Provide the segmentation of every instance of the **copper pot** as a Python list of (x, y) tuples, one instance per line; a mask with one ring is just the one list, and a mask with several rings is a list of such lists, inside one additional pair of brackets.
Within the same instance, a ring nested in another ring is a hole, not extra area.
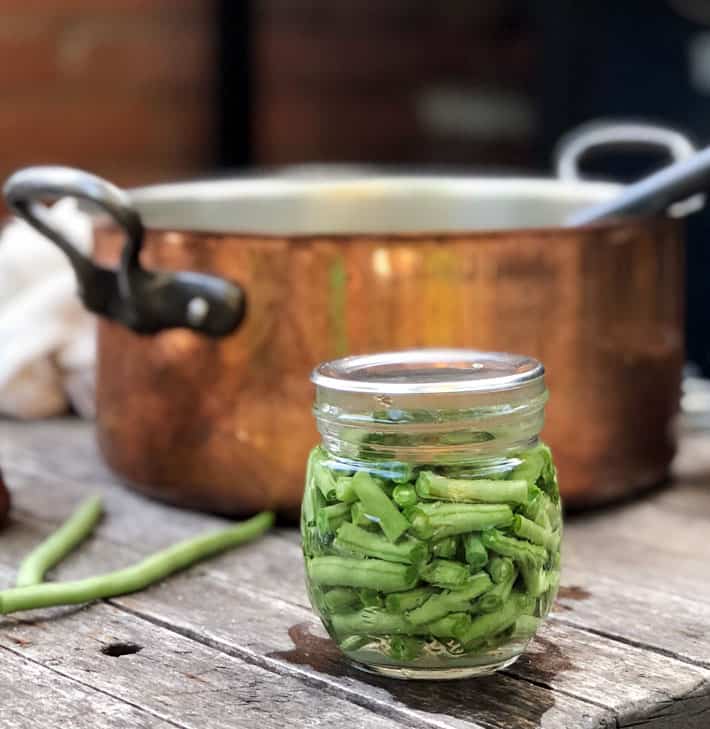
[[(246, 514), (267, 506), (294, 511), (300, 503), (305, 455), (318, 438), (311, 413), (312, 391), (308, 376), (315, 363), (349, 353), (416, 347), (458, 347), (514, 351), (537, 356), (546, 366), (551, 397), (544, 435), (555, 451), (567, 505), (578, 506), (602, 502), (663, 480), (675, 448), (668, 429), (677, 407), (683, 354), (683, 235), (680, 222), (665, 216), (639, 217), (575, 228), (561, 226), (570, 212), (611, 199), (621, 189), (616, 185), (569, 180), (444, 177), (366, 177), (324, 181), (269, 178), (189, 183), (141, 189), (127, 194), (83, 173), (46, 169), (25, 171), (9, 197), (15, 208), (74, 257), (88, 307), (107, 315), (99, 325), (97, 429), (101, 449), (111, 467), (140, 490), (177, 504), (229, 514)], [(116, 222), (99, 221), (96, 232), (96, 268), (79, 259), (59, 233), (48, 228), (33, 197), (74, 193), (101, 203)]]

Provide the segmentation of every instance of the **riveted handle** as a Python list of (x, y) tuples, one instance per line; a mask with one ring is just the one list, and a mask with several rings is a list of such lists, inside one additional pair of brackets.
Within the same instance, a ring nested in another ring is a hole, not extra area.
[[(126, 192), (99, 177), (73, 168), (49, 166), (26, 168), (15, 173), (7, 181), (4, 188), (5, 199), (14, 212), (59, 247), (69, 259), (78, 280), (81, 298), (88, 309), (98, 314), (117, 321), (141, 334), (149, 334), (172, 328), (186, 327), (209, 336), (218, 337), (234, 332), (245, 316), (246, 296), (238, 284), (205, 273), (149, 271), (141, 267), (140, 256), (144, 234), (143, 225)], [(44, 203), (64, 197), (74, 197), (90, 201), (109, 214), (126, 235), (118, 269), (114, 271), (97, 265), (81, 254), (65, 234), (54, 225)]]

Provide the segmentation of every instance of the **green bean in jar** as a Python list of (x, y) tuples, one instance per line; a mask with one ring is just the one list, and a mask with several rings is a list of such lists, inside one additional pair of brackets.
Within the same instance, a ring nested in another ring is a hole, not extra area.
[(362, 669), (401, 678), (456, 678), (486, 674), (511, 664), (523, 651), (554, 602), (560, 575), (561, 507), (555, 468), (549, 448), (539, 439), (547, 393), (542, 365), (529, 357), (462, 350), (414, 350), (341, 359), (319, 366), (312, 375), (317, 389), (315, 413), (323, 440), (309, 455), (301, 522), (309, 597), (327, 630), (349, 660)]

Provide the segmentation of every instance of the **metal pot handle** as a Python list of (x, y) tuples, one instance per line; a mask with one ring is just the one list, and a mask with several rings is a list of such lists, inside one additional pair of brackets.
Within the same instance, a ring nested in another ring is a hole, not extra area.
[[(28, 167), (15, 173), (5, 183), (4, 196), (12, 210), (58, 246), (69, 259), (78, 280), (80, 295), (86, 307), (93, 312), (119, 322), (140, 334), (149, 334), (172, 328), (183, 327), (214, 337), (223, 336), (235, 330), (244, 318), (246, 307), (245, 294), (240, 286), (215, 276), (193, 272), (148, 271), (141, 266), (140, 257), (144, 235), (143, 225), (126, 192), (97, 176), (67, 167)], [(63, 197), (75, 197), (90, 201), (108, 213), (125, 232), (126, 239), (117, 271), (98, 266), (81, 254), (67, 237), (54, 226), (42, 201), (56, 200)]]
[[(673, 161), (682, 161), (692, 156), (697, 150), (694, 144), (688, 137), (677, 131), (666, 127), (643, 123), (617, 121), (593, 121), (580, 126), (565, 135), (559, 140), (555, 152), (555, 168), (558, 177), (563, 180), (581, 180), (580, 163), (590, 152), (616, 148), (623, 149), (658, 149), (665, 150)], [(676, 203), (668, 209), (674, 217), (683, 217), (704, 207), (705, 203), (705, 195), (699, 194)]]

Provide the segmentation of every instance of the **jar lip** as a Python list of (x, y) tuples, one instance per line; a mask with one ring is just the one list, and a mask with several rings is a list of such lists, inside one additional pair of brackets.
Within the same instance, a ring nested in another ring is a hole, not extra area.
[(544, 366), (533, 357), (503, 352), (493, 352), (465, 349), (431, 349), (423, 348), (350, 356), (322, 363), (313, 370), (311, 380), (318, 388), (347, 392), (379, 395), (473, 393), (498, 392), (514, 390), (544, 378)]

